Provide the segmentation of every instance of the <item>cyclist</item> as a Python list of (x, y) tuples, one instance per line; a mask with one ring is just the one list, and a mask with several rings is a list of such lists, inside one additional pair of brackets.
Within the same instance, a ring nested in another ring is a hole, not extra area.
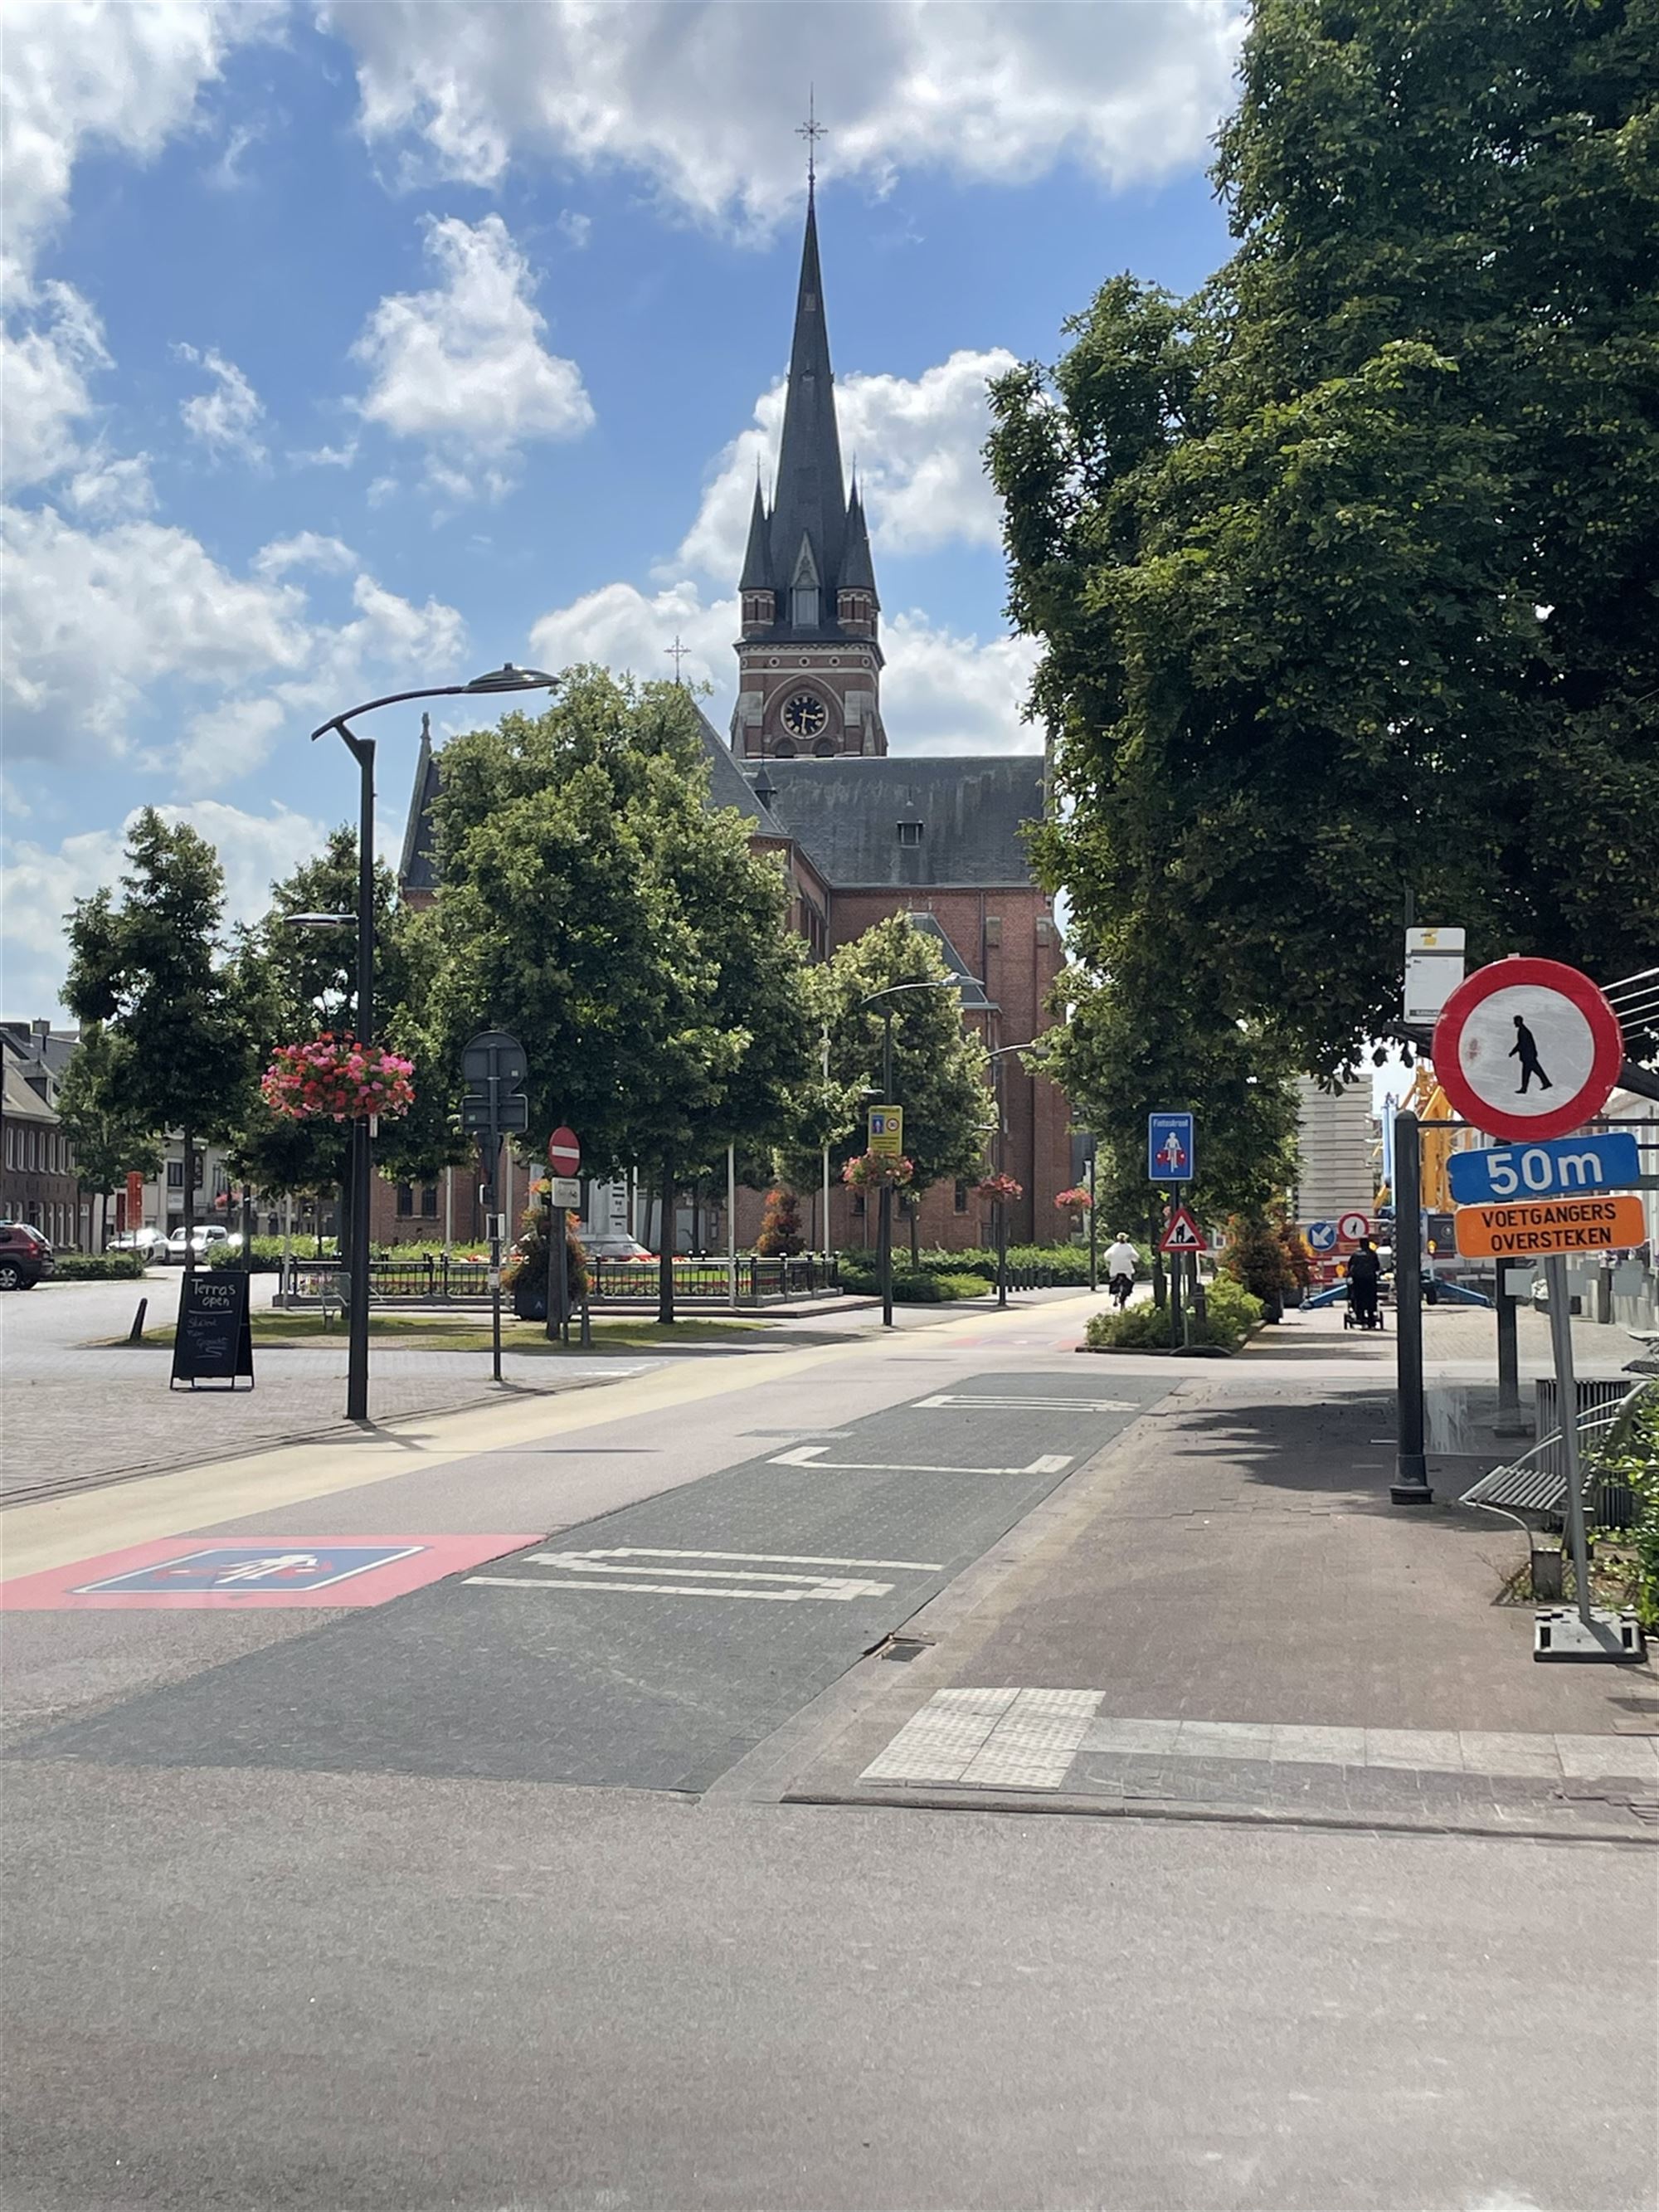
[(1134, 1284), (1139, 1256), (1136, 1247), (1121, 1232), (1106, 1253), (1105, 1258), (1109, 1290), (1120, 1310), (1127, 1304)]

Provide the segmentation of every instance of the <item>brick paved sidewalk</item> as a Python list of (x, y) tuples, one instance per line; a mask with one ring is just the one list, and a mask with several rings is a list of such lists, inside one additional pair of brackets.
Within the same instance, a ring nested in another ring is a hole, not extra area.
[[(346, 1352), (343, 1340), (337, 1348), (283, 1347), (256, 1355), (256, 1389), (169, 1389), (170, 1352), (163, 1346), (128, 1349), (34, 1348), (27, 1358), (7, 1363), (1, 1503), (13, 1504), (132, 1474), (161, 1471), (299, 1437), (325, 1438), (347, 1432), (343, 1419)], [(375, 1422), (451, 1410), (496, 1397), (488, 1355), (374, 1347), (368, 1401)], [(641, 1372), (655, 1360), (601, 1356), (590, 1359), (508, 1355), (502, 1363), (506, 1388), (541, 1392), (570, 1390)]]
[(1639, 1832), (1659, 1792), (1659, 1686), (1651, 1662), (1640, 1667), (1544, 1666), (1532, 1661), (1532, 1608), (1498, 1602), (1505, 1577), (1524, 1555), (1519, 1532), (1486, 1515), (1391, 1507), (1390, 1395), (1252, 1380), (1233, 1369), (1220, 1381), (1191, 1379), (1024, 1526), (1018, 1544), (916, 1618), (909, 1632), (937, 1641), (902, 1669), (866, 1662), (884, 1692), (792, 1794), (812, 1796), (1028, 1791), (1126, 1810), (1142, 1806), (1434, 1826)]

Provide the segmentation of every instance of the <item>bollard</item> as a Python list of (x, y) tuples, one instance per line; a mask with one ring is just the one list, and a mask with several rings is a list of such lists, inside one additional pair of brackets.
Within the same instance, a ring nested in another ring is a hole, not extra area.
[(587, 1291), (585, 1287), (580, 1299), (580, 1342), (581, 1349), (587, 1350), (592, 1348), (590, 1304)]
[(128, 1340), (131, 1345), (140, 1345), (142, 1340), (148, 1302), (147, 1297), (139, 1300)]

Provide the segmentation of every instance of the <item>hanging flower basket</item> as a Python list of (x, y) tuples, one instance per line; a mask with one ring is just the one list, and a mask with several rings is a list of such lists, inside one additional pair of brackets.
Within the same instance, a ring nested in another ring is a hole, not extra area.
[(997, 1204), (1012, 1204), (1023, 1197), (1023, 1186), (1013, 1177), (1006, 1174), (996, 1174), (987, 1177), (976, 1186), (976, 1194), (981, 1199)]
[(337, 1121), (403, 1115), (413, 1103), (412, 1062), (380, 1046), (362, 1046), (352, 1038), (326, 1033), (308, 1042), (279, 1048), (261, 1080), (261, 1094), (273, 1112), (295, 1120), (328, 1119)]
[(1057, 1194), (1054, 1201), (1056, 1208), (1064, 1212), (1086, 1212), (1091, 1210), (1094, 1201), (1088, 1186), (1080, 1184)]
[(915, 1171), (913, 1160), (867, 1152), (849, 1160), (842, 1170), (842, 1181), (849, 1187), (862, 1191), (903, 1188), (911, 1182)]

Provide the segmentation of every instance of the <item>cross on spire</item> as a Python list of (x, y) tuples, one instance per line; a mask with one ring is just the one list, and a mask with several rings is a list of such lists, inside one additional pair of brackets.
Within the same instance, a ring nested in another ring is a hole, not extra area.
[(675, 664), (675, 681), (682, 684), (681, 665), (684, 658), (693, 650), (684, 646), (678, 633), (670, 647), (665, 649), (665, 653), (673, 658)]
[(815, 170), (816, 141), (827, 135), (827, 127), (817, 125), (815, 114), (815, 88), (809, 87), (809, 116), (806, 123), (797, 128), (796, 135), (802, 137), (807, 144), (809, 197), (813, 193), (815, 187)]

